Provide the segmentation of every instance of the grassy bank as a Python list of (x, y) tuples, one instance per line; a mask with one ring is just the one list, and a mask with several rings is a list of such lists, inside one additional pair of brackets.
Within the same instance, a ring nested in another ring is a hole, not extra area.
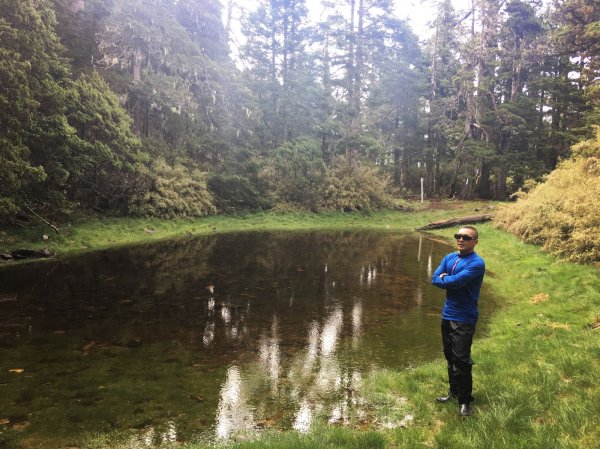
[[(27, 228), (12, 226), (0, 226), (0, 253), (20, 248), (39, 249), (47, 248), (53, 252), (60, 255), (110, 247), (143, 243), (192, 235), (257, 230), (305, 230), (328, 229), (383, 229), (400, 230), (413, 229), (430, 221), (471, 214), (476, 210), (488, 210), (494, 206), (484, 202), (460, 202), (446, 201), (421, 204), (415, 203), (411, 211), (381, 211), (365, 213), (324, 213), (320, 214), (300, 213), (259, 213), (243, 215), (222, 215), (191, 219), (166, 220), (134, 218), (91, 218), (81, 223), (61, 226), (58, 233), (46, 225)], [(42, 239), (45, 234), (47, 240)]]
[(404, 373), (381, 373), (375, 381), (380, 391), (400, 392), (409, 398), (415, 415), (415, 426), (389, 435), (387, 447), (492, 448), (591, 448), (600, 447), (600, 359), (600, 330), (596, 328), (600, 315), (600, 273), (598, 268), (558, 262), (531, 245), (527, 245), (490, 225), (481, 225), (480, 230), (480, 243), (477, 250), (486, 259), (487, 269), (494, 274), (485, 280), (506, 304), (492, 320), (488, 337), (474, 344), (474, 382), (476, 415), (464, 421), (457, 416), (455, 406), (439, 405), (431, 400), (434, 395), (444, 390), (445, 369), (441, 360)]
[[(360, 423), (340, 427), (319, 423), (311, 434), (303, 435), (294, 432), (265, 434), (260, 440), (231, 444), (236, 448), (431, 448), (534, 448), (600, 448), (600, 329), (596, 329), (600, 316), (600, 271), (597, 267), (560, 263), (534, 246), (526, 244), (488, 224), (480, 225), (480, 243), (476, 250), (486, 259), (489, 274), (485, 281), (504, 301), (504, 305), (491, 321), (487, 337), (475, 341), (473, 357), (476, 362), (474, 369), (475, 414), (466, 420), (458, 417), (456, 404), (438, 404), (432, 399), (446, 390), (445, 365), (440, 355), (437, 361), (407, 370), (378, 372), (365, 381), (366, 396), (379, 418), (365, 431)], [(72, 228), (54, 248), (65, 254), (71, 251), (175, 237), (189, 232), (196, 234), (254, 229), (376, 229), (409, 230), (430, 221), (473, 213), (474, 209), (487, 207), (481, 203), (427, 205), (411, 213), (381, 212), (370, 214), (279, 215), (265, 214), (229, 218), (215, 217), (194, 221), (168, 222), (136, 220), (96, 221)], [(121, 446), (111, 437), (99, 436), (88, 447), (117, 449), (130, 447), (126, 441)], [(31, 242), (15, 232), (14, 245)], [(198, 448), (205, 447), (198, 442), (176, 447)], [(436, 232), (442, 238), (449, 237), (453, 229)]]

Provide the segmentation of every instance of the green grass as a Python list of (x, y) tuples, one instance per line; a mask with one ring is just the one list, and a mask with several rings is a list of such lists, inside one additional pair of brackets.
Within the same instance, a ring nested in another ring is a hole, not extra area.
[[(503, 301), (503, 306), (491, 320), (486, 338), (476, 340), (473, 347), (475, 412), (469, 419), (459, 418), (455, 404), (437, 404), (432, 398), (446, 390), (445, 364), (441, 356), (434, 362), (401, 371), (379, 371), (366, 381), (367, 398), (378, 415), (376, 421), (366, 429), (359, 421), (347, 427), (331, 426), (321, 423), (307, 436), (294, 432), (266, 433), (257, 440), (233, 442), (229, 446), (238, 449), (265, 448), (297, 449), (302, 448), (477, 448), (496, 449), (599, 448), (600, 441), (600, 329), (592, 325), (600, 320), (600, 271), (598, 267), (559, 262), (536, 247), (522, 242), (489, 224), (479, 225), (480, 241), (477, 251), (486, 259), (488, 274), (485, 281)], [(75, 249), (85, 240), (91, 248), (171, 237), (189, 232), (200, 233), (255, 229), (375, 229), (408, 230), (433, 220), (468, 214), (486, 205), (469, 203), (450, 210), (424, 208), (411, 213), (383, 212), (368, 214), (277, 215), (261, 214), (242, 217), (214, 217), (201, 220), (172, 222), (133, 220), (115, 220), (93, 222), (73, 229), (65, 252)], [(106, 435), (102, 435), (91, 441), (89, 448), (126, 448)], [(409, 414), (414, 418), (406, 426), (388, 429), (379, 424), (386, 422), (398, 423)], [(177, 447), (202, 448), (208, 444), (191, 442)], [(156, 229), (156, 234), (144, 234), (144, 226)], [(444, 230), (435, 233), (445, 238), (452, 231)]]
[[(249, 441), (232, 442), (226, 445), (221, 444), (210, 446), (206, 446), (195, 442), (173, 444), (165, 443), (158, 446), (164, 448), (193, 449), (200, 447), (220, 447), (232, 449), (276, 449), (280, 448), (299, 449), (327, 448), (334, 449), (386, 449), (388, 442), (384, 434), (374, 431), (353, 432), (342, 428), (331, 428), (321, 425), (317, 425), (315, 430), (306, 436), (295, 432), (280, 433), (267, 431), (262, 438)], [(141, 445), (132, 446), (131, 441), (124, 437), (120, 442), (114, 439), (107, 440), (101, 435), (90, 441), (88, 448), (130, 449)]]
[(375, 382), (386, 384), (389, 391), (406, 392), (415, 414), (415, 427), (404, 430), (401, 438), (390, 436), (391, 445), (417, 434), (422, 435), (416, 446), (401, 444), (397, 447), (419, 447), (425, 445), (442, 448), (587, 448), (600, 447), (600, 406), (597, 399), (600, 394), (600, 330), (591, 329), (600, 314), (600, 280), (598, 268), (558, 262), (531, 245), (524, 244), (487, 224), (479, 226), (480, 242), (477, 250), (486, 259), (487, 269), (493, 274), (484, 281), (506, 302), (491, 322), (488, 336), (473, 345), (476, 414), (467, 420), (457, 417), (455, 406), (439, 405), (432, 401), (433, 396), (444, 391), (445, 373), (443, 360), (422, 366), (409, 372), (379, 374)]
[[(473, 214), (475, 209), (483, 209), (490, 206), (486, 202), (457, 202), (447, 201), (439, 203), (414, 204), (412, 211), (390, 211), (312, 214), (308, 213), (290, 213), (282, 214), (265, 212), (243, 215), (220, 215), (201, 218), (168, 220), (133, 218), (93, 218), (78, 224), (61, 226), (59, 233), (46, 226), (42, 226), (25, 229), (20, 227), (0, 226), (0, 252), (6, 252), (19, 248), (41, 249), (46, 248), (59, 255), (79, 253), (85, 251), (125, 245), (137, 244), (192, 235), (259, 230), (307, 230), (330, 229), (379, 229), (400, 230), (413, 229), (430, 221), (468, 214)], [(48, 236), (48, 240), (43, 240), (43, 235)]]

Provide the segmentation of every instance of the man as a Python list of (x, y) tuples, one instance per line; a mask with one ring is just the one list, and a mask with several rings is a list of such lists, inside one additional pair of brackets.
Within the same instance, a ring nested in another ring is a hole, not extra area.
[(442, 314), (441, 328), (444, 354), (448, 364), (448, 370), (449, 390), (447, 395), (435, 399), (439, 402), (445, 403), (457, 398), (459, 405), (459, 414), (463, 416), (469, 416), (471, 412), (470, 404), (473, 400), (472, 393), (472, 371), (471, 346), (478, 315), (477, 305), (485, 271), (485, 265), (483, 259), (475, 253), (474, 249), (478, 242), (478, 231), (472, 226), (463, 226), (455, 236), (458, 252), (451, 253), (445, 256), (441, 263), (434, 273), (432, 279), (433, 285), (446, 290), (446, 299)]

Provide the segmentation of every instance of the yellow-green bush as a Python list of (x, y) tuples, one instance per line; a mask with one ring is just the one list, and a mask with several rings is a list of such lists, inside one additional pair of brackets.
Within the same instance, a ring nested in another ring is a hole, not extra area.
[(131, 199), (129, 207), (129, 214), (136, 216), (165, 218), (205, 216), (216, 212), (212, 196), (207, 188), (203, 173), (197, 170), (187, 168), (180, 164), (176, 164), (172, 167), (164, 159), (159, 158), (152, 165), (152, 176), (151, 188), (142, 194), (136, 195)]
[(561, 163), (556, 170), (549, 174), (544, 182), (525, 194), (514, 204), (499, 208), (495, 221), (498, 226), (511, 232), (529, 242), (540, 244), (547, 250), (564, 259), (584, 263), (600, 261), (600, 127), (595, 138), (581, 143), (573, 147), (573, 158)]
[(390, 189), (389, 181), (377, 168), (366, 166), (353, 166), (349, 164), (345, 157), (339, 156), (332, 163), (326, 178), (321, 206), (321, 210), (340, 210), (344, 211), (361, 210), (374, 210), (384, 208), (394, 208), (394, 199), (387, 193)]

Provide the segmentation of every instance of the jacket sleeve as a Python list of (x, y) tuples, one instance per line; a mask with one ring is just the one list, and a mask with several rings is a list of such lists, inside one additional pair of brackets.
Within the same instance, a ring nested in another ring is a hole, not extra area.
[(478, 262), (467, 265), (465, 269), (454, 275), (447, 275), (442, 278), (438, 276), (436, 281), (434, 274), (434, 285), (446, 289), (454, 289), (462, 287), (466, 285), (471, 281), (476, 278), (483, 275), (485, 271), (485, 264)]
[(438, 276), (446, 271), (445, 270), (447, 256), (442, 259), (442, 260), (440, 264), (433, 274), (432, 277), (432, 283), (433, 285), (441, 288), (445, 288), (441, 282), (443, 280)]

